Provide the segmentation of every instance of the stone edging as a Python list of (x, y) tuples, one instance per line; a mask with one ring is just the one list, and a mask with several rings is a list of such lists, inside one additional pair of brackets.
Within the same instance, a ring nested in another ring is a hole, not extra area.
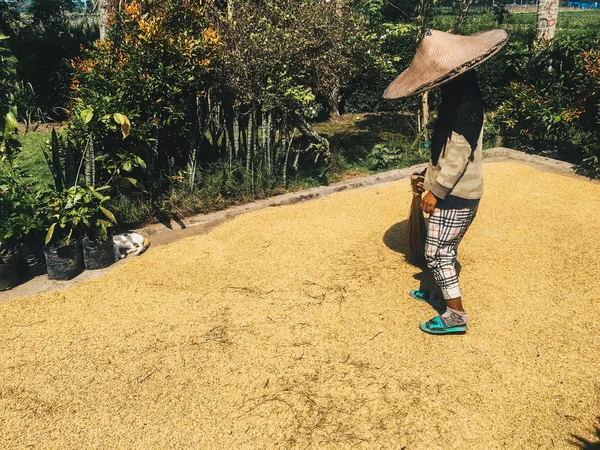
[(490, 162), (512, 160), (525, 163), (540, 168), (561, 172), (574, 174), (573, 165), (566, 162), (541, 156), (528, 154), (515, 150), (503, 147), (497, 147), (483, 152), (485, 162)]

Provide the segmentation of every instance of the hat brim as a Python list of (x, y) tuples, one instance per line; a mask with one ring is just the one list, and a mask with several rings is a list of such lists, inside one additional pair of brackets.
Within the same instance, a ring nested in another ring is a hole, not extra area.
[(488, 33), (497, 32), (501, 32), (495, 42), (484, 52), (471, 58), (465, 62), (446, 69), (442, 74), (433, 72), (421, 73), (423, 72), (416, 73), (414, 59), (409, 67), (393, 80), (384, 92), (383, 97), (390, 100), (408, 97), (419, 94), (439, 86), (480, 65), (495, 55), (505, 46), (508, 41), (508, 33), (503, 30), (494, 30), (475, 34), (468, 37), (476, 37)]

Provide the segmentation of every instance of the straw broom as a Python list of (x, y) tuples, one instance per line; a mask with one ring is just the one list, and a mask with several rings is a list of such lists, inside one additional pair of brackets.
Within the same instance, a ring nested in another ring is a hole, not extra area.
[(422, 267), (426, 265), (424, 254), (426, 234), (426, 228), (423, 213), (420, 206), (422, 195), (417, 185), (425, 180), (421, 174), (416, 173), (411, 176), (411, 186), (413, 195), (406, 229), (408, 246), (408, 252), (406, 256), (408, 262), (416, 266)]

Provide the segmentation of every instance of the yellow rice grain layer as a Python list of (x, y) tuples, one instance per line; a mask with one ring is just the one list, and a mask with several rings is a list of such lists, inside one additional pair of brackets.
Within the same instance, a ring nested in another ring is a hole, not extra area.
[(235, 218), (208, 233), (155, 248), (100, 277), (63, 291), (0, 302), (0, 448), (89, 449), (201, 448), (206, 449), (285, 448), (487, 449), (576, 448), (579, 439), (596, 442), (600, 401), (600, 184), (578, 178), (546, 173), (518, 163), (489, 163), (484, 166), (486, 190), (476, 219), (460, 247), (461, 284), (470, 322), (465, 336), (431, 336), (418, 330), (418, 323), (436, 315), (433, 309), (408, 297), (408, 290), (419, 286), (420, 271), (404, 262), (404, 229), (412, 196), (408, 180), (380, 187), (347, 191), (305, 203), (262, 210)]

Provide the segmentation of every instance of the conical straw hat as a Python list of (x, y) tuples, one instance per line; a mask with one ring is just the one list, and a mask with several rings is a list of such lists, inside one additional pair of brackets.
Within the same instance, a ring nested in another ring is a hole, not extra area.
[(442, 84), (487, 60), (500, 50), (508, 42), (508, 35), (506, 31), (497, 29), (466, 36), (458, 35), (435, 30), (427, 30), (409, 67), (397, 77), (386, 89), (383, 96), (387, 99), (395, 99), (420, 93)]

